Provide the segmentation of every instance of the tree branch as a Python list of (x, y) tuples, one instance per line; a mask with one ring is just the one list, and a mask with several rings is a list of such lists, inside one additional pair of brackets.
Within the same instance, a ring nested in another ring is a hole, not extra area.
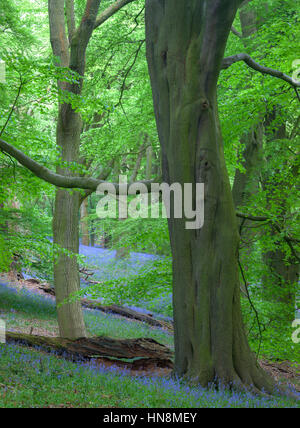
[[(278, 233), (282, 233), (282, 231), (279, 225), (274, 221), (271, 218), (263, 216), (258, 216), (246, 215), (239, 212), (236, 212), (236, 216), (245, 220), (263, 222), (268, 221), (266, 222), (271, 222), (273, 227), (277, 230)], [(298, 240), (286, 235), (282, 237), (287, 244), (289, 246), (294, 257), (300, 262), (300, 259), (293, 245), (293, 243), (299, 243), (299, 240)]]
[(231, 32), (235, 35), (240, 38), (243, 38), (243, 36), (233, 25), (231, 28)]
[(80, 24), (78, 28), (75, 32), (72, 38), (70, 49), (70, 66), (71, 70), (75, 71), (79, 74), (83, 76), (85, 67), (85, 56), (87, 47), (93, 31), (101, 0), (87, 0), (85, 10)]
[(131, 182), (134, 182), (136, 179), (141, 166), (142, 159), (143, 159), (146, 148), (147, 141), (148, 137), (146, 133), (142, 144), (141, 149), (138, 156), (136, 160), (135, 166), (132, 173), (131, 178)]
[(68, 34), (69, 42), (71, 43), (72, 38), (76, 30), (75, 16), (74, 7), (74, 0), (65, 0), (66, 14), (67, 22)]
[[(100, 174), (99, 172), (98, 179), (101, 180), (107, 180), (112, 170), (113, 163), (113, 159), (106, 168), (102, 168)], [(93, 194), (94, 190), (93, 189), (89, 189), (84, 191), (80, 198), (80, 204), (82, 204), (85, 199), (92, 194)]]
[(13, 104), (7, 119), (5, 123), (0, 132), (0, 137), (1, 137), (7, 126), (15, 109), (18, 99), (21, 93), (22, 88), (24, 83), (21, 76), (20, 77), (20, 84)]
[(242, 53), (240, 54), (234, 55), (223, 59), (222, 69), (226, 69), (237, 62), (243, 61), (251, 68), (263, 74), (266, 74), (283, 80), (291, 85), (295, 89), (300, 87), (300, 81), (296, 81), (296, 80), (280, 71), (263, 66), (254, 61), (248, 54)]
[[(0, 138), (0, 150), (16, 159), (19, 163), (31, 171), (36, 176), (57, 187), (66, 188), (71, 188), (88, 190), (89, 189), (95, 191), (100, 184), (106, 184), (107, 182), (103, 180), (90, 177), (75, 177), (65, 176), (55, 173), (27, 156), (22, 152), (16, 148)], [(127, 192), (129, 185), (134, 183), (123, 184), (115, 183), (111, 183), (114, 187), (117, 194)], [(150, 192), (153, 181), (139, 181), (136, 183), (144, 184)]]
[(136, 0), (117, 0), (97, 17), (94, 28), (96, 29), (117, 12), (125, 6)]
[(270, 221), (272, 220), (268, 217), (258, 216), (246, 215), (242, 213), (238, 212), (236, 212), (236, 216), (243, 219), (253, 221), (261, 221), (261, 222), (266, 221)]
[(126, 81), (137, 60), (139, 53), (145, 41), (146, 40), (142, 40), (139, 45), (132, 63), (127, 70), (125, 74), (121, 88), (121, 91), (118, 102), (115, 107), (119, 106), (121, 104), (125, 89), (126, 85)]

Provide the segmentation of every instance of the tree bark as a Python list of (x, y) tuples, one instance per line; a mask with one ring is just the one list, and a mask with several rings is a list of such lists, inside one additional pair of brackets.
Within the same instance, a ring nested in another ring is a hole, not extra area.
[[(67, 359), (72, 361), (96, 359), (99, 364), (108, 364), (134, 370), (143, 370), (154, 367), (165, 368), (172, 368), (173, 365), (172, 360), (173, 355), (171, 350), (167, 347), (150, 338), (130, 339), (115, 339), (107, 337), (96, 337), (73, 340), (54, 337), (45, 337), (26, 334), (22, 333), (6, 332), (6, 339), (8, 343), (16, 343), (29, 346), (37, 346), (47, 352), (53, 352)], [(129, 359), (133, 361), (125, 361)]]
[[(265, 294), (265, 299), (285, 303), (286, 307), (286, 311), (283, 317), (286, 315), (286, 321), (289, 323), (295, 319), (296, 295), (296, 289), (299, 279), (299, 262), (292, 253), (288, 258), (283, 248), (285, 242), (277, 228), (273, 225), (268, 232), (274, 237), (278, 237), (277, 241), (273, 243), (273, 248), (263, 254), (263, 259), (269, 272), (262, 277)], [(287, 180), (284, 180), (279, 171), (275, 171), (275, 180), (274, 177), (274, 170), (267, 171), (263, 176), (262, 183), (266, 194), (267, 200), (269, 205), (276, 204), (277, 220), (282, 230), (286, 227), (286, 218), (291, 217), (291, 208), (289, 200), (291, 185)], [(285, 140), (288, 138), (285, 120), (280, 124), (283, 115), (278, 106), (275, 106), (273, 111), (266, 116), (266, 139), (269, 143), (273, 140)], [(293, 175), (298, 175), (298, 168), (295, 163), (295, 170), (291, 170)], [(274, 125), (279, 119), (279, 124), (274, 130)], [(287, 170), (289, 165), (286, 165)]]
[[(80, 301), (82, 306), (89, 309), (98, 310), (102, 312), (116, 315), (146, 323), (152, 326), (168, 330), (173, 331), (173, 321), (166, 321), (155, 318), (152, 315), (144, 314), (126, 307), (113, 304), (106, 306), (94, 301), (83, 298)], [(38, 288), (48, 294), (55, 296), (55, 289), (46, 284), (41, 284), (37, 279)], [(31, 283), (36, 280), (30, 278), (27, 282)]]
[(88, 198), (85, 198), (82, 203), (81, 206), (81, 228), (82, 244), (86, 246), (88, 246), (90, 245), (90, 241), (89, 224), (87, 220), (88, 212)]
[[(80, 195), (78, 191), (72, 191), (57, 189), (55, 200), (55, 210), (53, 220), (53, 234), (54, 244), (58, 250), (54, 266), (54, 280), (60, 336), (64, 338), (73, 339), (86, 337), (86, 333), (82, 310), (80, 302), (62, 304), (70, 295), (79, 290), (80, 286), (79, 270), (76, 256), (79, 252), (79, 223)], [(72, 23), (72, 30), (70, 34), (70, 44), (67, 39), (66, 32), (64, 9), (64, 2), (59, 0), (49, 0), (49, 12), (50, 36), (53, 54), (61, 59), (59, 66), (67, 67), (84, 77), (86, 50), (94, 28), (99, 7), (101, 0), (87, 0), (84, 14), (79, 27), (76, 31)], [(82, 122), (80, 114), (74, 110), (71, 104), (64, 103), (59, 106), (57, 130), (57, 144), (60, 150), (61, 161), (65, 166), (57, 168), (57, 173), (66, 177), (78, 176), (69, 166), (79, 164), (80, 137), (82, 129)], [(79, 83), (72, 83), (58, 82), (60, 89), (79, 96), (82, 89), (82, 78)]]
[[(262, 121), (253, 127), (246, 135), (243, 136), (242, 140), (245, 144), (245, 148), (243, 152), (243, 166), (245, 171), (240, 171), (237, 167), (235, 175), (232, 192), (235, 208), (237, 209), (246, 205), (250, 196), (259, 191), (259, 182), (258, 171), (261, 163), (263, 152), (263, 126)], [(238, 223), (240, 238), (240, 249), (245, 248), (246, 255), (249, 257), (253, 248), (253, 240), (255, 240), (255, 234), (249, 226), (252, 222), (238, 217)], [(242, 281), (241, 288), (244, 295), (247, 296), (246, 284)], [(247, 264), (245, 264), (244, 269), (248, 270)]]
[(263, 130), (262, 119), (259, 124), (252, 127), (252, 129), (242, 138), (242, 142), (245, 142), (245, 148), (243, 154), (243, 166), (245, 170), (244, 173), (238, 169), (236, 170), (235, 177), (232, 189), (234, 203), (237, 208), (243, 206), (247, 201), (249, 197), (254, 191), (257, 192), (258, 188), (258, 177), (254, 176), (262, 159), (263, 145)]
[(240, 304), (239, 279), (237, 261), (239, 239), (232, 195), (225, 163), (219, 122), (216, 95), (217, 83), (227, 40), (239, 2), (214, 0), (192, 1), (177, 0), (176, 5), (170, 0), (146, 0), (146, 32), (147, 56), (153, 92), (154, 105), (163, 159), (163, 178), (168, 183), (205, 183), (205, 223), (201, 230), (185, 230), (185, 219), (170, 218), (169, 227), (173, 260), (173, 294), (175, 341), (175, 371), (177, 375), (192, 379), (205, 386), (217, 381), (229, 384), (245, 385), (260, 389), (272, 390), (272, 382), (258, 366), (248, 344), (243, 326)]

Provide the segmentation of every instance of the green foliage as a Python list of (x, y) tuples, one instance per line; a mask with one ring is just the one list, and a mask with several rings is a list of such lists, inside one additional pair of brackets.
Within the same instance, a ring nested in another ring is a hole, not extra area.
[[(77, 83), (80, 77), (68, 69), (55, 66), (57, 59), (52, 57), (49, 40), (47, 9), (45, 1), (0, 0), (0, 58), (6, 61), (7, 82), (0, 85), (0, 132), (4, 138), (36, 160), (54, 171), (58, 167), (68, 167), (71, 171), (96, 177), (108, 166), (111, 170), (107, 180), (115, 181), (120, 173), (130, 178), (146, 134), (154, 152), (152, 179), (159, 173), (160, 154), (152, 102), (152, 97), (145, 55), (143, 1), (135, 1), (110, 19), (109, 23), (98, 29), (89, 46), (82, 94), (78, 96), (57, 89), (57, 79), (71, 83)], [(253, 179), (257, 184), (257, 191), (251, 193), (242, 208), (245, 214), (268, 216), (269, 222), (245, 225), (251, 232), (251, 238), (241, 243), (240, 256), (263, 329), (262, 354), (272, 359), (288, 359), (299, 362), (298, 349), (290, 339), (289, 311), (282, 301), (286, 292), (300, 293), (297, 284), (286, 284), (286, 290), (279, 287), (275, 274), (271, 272), (266, 263), (266, 255), (279, 250), (286, 265), (295, 263), (295, 256), (285, 237), (292, 238), (294, 252), (299, 253), (299, 173), (299, 123), (298, 102), (295, 92), (281, 80), (255, 72), (242, 63), (237, 63), (220, 74), (218, 96), (227, 167), (233, 183), (236, 170), (246, 171), (241, 161), (245, 143), (244, 136), (260, 122), (264, 127), (262, 160), (253, 173)], [(90, 198), (90, 211), (87, 221), (99, 240), (104, 233), (111, 237), (111, 248), (154, 254), (165, 257), (148, 264), (134, 275), (128, 273), (126, 259), (118, 264), (112, 263), (105, 272), (106, 278), (101, 285), (87, 288), (78, 296), (88, 293), (103, 298), (106, 303), (136, 304), (171, 317), (172, 313), (171, 299), (172, 277), (167, 221), (162, 219), (99, 220), (94, 212), (98, 197), (93, 194)], [(51, 225), (53, 213), (54, 189), (5, 156), (0, 152), (0, 271), (8, 270), (14, 253), (22, 255), (19, 268), (51, 282), (53, 275), (53, 259), (64, 250), (53, 247), (48, 238), (52, 236)], [(243, 40), (231, 33), (227, 47), (226, 56), (247, 51), (257, 62), (292, 75), (292, 62), (299, 57), (299, 3), (291, 0), (252, 0), (251, 6), (258, 16), (256, 33)], [(55, 135), (58, 101), (70, 103), (81, 114), (83, 121), (80, 152), (82, 163), (62, 163), (55, 141)], [(254, 313), (247, 300), (242, 299), (243, 312), (250, 341), (254, 350), (258, 349), (259, 333)], [(75, 0), (77, 25), (84, 11), (85, 1)], [(145, 179), (146, 157), (144, 154), (136, 179)], [(110, 272), (118, 270), (118, 279), (110, 280)], [(277, 135), (283, 124), (286, 129), (285, 136)], [(239, 16), (233, 25), (241, 32)], [(112, 3), (108, 0), (103, 0), (101, 7), (105, 8)], [(274, 223), (280, 227), (280, 231), (274, 229)]]
[[(273, 301), (268, 301), (257, 297), (252, 299), (255, 307), (259, 315), (259, 320), (261, 325), (262, 337), (260, 353), (258, 358), (265, 358), (272, 361), (284, 360), (299, 363), (300, 359), (300, 350), (298, 344), (293, 343), (292, 338), (293, 329), (292, 328), (292, 322), (287, 321), (288, 315), (286, 304)], [(246, 299), (242, 299), (243, 314), (249, 341), (253, 351), (257, 352), (259, 348), (259, 344), (261, 339), (257, 320), (253, 311)]]
[(101, 284), (97, 284), (83, 288), (79, 292), (74, 294), (69, 301), (74, 301), (86, 296), (92, 299), (103, 299), (103, 302), (109, 304), (111, 303), (118, 304), (138, 305), (168, 316), (172, 316), (172, 306), (170, 297), (172, 290), (172, 271), (170, 258), (165, 257), (148, 263), (143, 268), (139, 268), (138, 273), (134, 275), (127, 272), (127, 260), (119, 261), (117, 265), (115, 261), (110, 264), (107, 268), (108, 276), (110, 271), (114, 273), (114, 278), (101, 281)]
[(7, 245), (7, 243), (4, 238), (0, 235), (0, 271), (3, 272), (8, 271), (10, 266), (10, 263), (12, 258), (12, 254), (11, 250)]
[(94, 225), (96, 234), (101, 236), (105, 233), (110, 235), (110, 246), (115, 249), (127, 248), (131, 251), (140, 252), (146, 252), (151, 254), (170, 255), (169, 234), (168, 236), (167, 219), (144, 219), (140, 218), (136, 219), (130, 217), (124, 221), (121, 221), (117, 219), (111, 219), (99, 220), (95, 215), (91, 215), (91, 219), (95, 220)]

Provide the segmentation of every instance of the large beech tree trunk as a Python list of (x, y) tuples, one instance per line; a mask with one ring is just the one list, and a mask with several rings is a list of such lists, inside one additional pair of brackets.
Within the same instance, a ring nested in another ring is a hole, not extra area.
[(260, 389), (272, 390), (272, 383), (258, 366), (249, 346), (244, 332), (240, 304), (239, 279), (237, 260), (239, 239), (233, 200), (224, 159), (223, 146), (219, 123), (216, 95), (218, 77), (228, 36), (239, 2), (226, 0), (175, 0), (146, 0), (146, 32), (147, 56), (153, 92), (154, 105), (163, 159), (163, 179), (169, 183), (205, 183), (205, 223), (201, 230), (185, 230), (185, 219), (170, 218), (169, 227), (173, 259), (173, 290), (175, 345), (175, 370), (177, 375), (190, 378), (205, 386), (218, 379), (227, 384), (233, 383), (251, 385)]

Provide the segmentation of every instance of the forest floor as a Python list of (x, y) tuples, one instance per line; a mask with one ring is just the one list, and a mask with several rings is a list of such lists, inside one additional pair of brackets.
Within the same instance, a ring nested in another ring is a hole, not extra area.
[[(267, 399), (246, 394), (238, 394), (227, 391), (209, 391), (184, 385), (170, 377), (171, 370), (154, 367), (142, 372), (116, 369), (111, 363), (99, 366), (94, 362), (77, 364), (66, 361), (54, 354), (49, 356), (44, 351), (17, 345), (0, 345), (0, 407), (26, 406), (57, 407), (230, 407), (291, 407), (299, 405), (285, 398)], [(58, 336), (58, 328), (56, 319), (55, 298), (38, 289), (36, 284), (29, 281), (18, 281), (12, 276), (1, 274), (0, 279), (0, 318), (5, 321), (7, 330), (32, 335), (53, 337)], [(89, 336), (107, 336), (117, 338), (151, 338), (172, 349), (173, 345), (172, 332), (151, 326), (141, 322), (94, 310), (84, 309), (84, 315)], [(300, 391), (299, 367), (286, 361), (273, 362), (262, 359), (259, 364), (279, 382), (291, 384), (296, 391)], [(107, 387), (107, 391), (98, 395), (97, 386), (100, 381), (102, 390), (104, 377)], [(25, 371), (24, 361), (30, 361), (29, 367)], [(39, 400), (32, 393), (38, 389)], [(91, 380), (87, 389), (86, 376)], [(119, 394), (121, 389), (130, 393)], [(52, 392), (49, 399), (49, 387)], [(62, 383), (56, 381), (64, 378)], [(71, 391), (67, 390), (72, 383)], [(124, 386), (117, 388), (118, 383)], [(141, 388), (144, 392), (141, 399)], [(129, 380), (134, 376), (134, 382)]]

